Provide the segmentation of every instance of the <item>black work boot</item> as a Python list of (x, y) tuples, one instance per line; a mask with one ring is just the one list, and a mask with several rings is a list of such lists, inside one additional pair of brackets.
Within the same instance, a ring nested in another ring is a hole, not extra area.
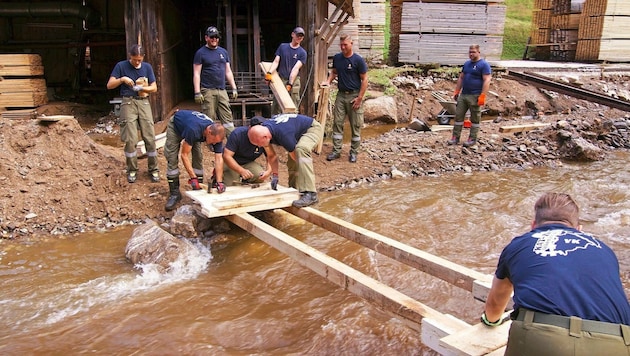
[(318, 202), (317, 193), (315, 192), (303, 192), (299, 200), (296, 200), (292, 202), (293, 207), (301, 208), (309, 206)]
[(182, 196), (179, 189), (180, 186), (179, 181), (179, 177), (175, 178), (167, 178), (169, 186), (170, 195), (165, 206), (165, 211), (170, 211), (174, 210), (178, 202), (181, 200)]
[(450, 140), (447, 141), (447, 144), (450, 145), (455, 145), (459, 143), (459, 137), (455, 136), (452, 136)]

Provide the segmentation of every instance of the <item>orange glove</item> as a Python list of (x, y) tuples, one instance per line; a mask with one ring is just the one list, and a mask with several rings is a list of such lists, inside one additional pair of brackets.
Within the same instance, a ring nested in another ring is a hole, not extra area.
[(287, 90), (290, 94), (292, 89), (292, 84), (287, 84), (286, 87)]
[(481, 93), (478, 97), (478, 101), (477, 102), (478, 106), (481, 106), (485, 105), (486, 98), (486, 94), (485, 93)]
[(272, 76), (270, 72), (266, 72), (265, 77), (264, 76), (265, 81), (270, 82), (272, 81)]
[(459, 95), (461, 91), (462, 90), (455, 90), (453, 96), (455, 100), (457, 100)]

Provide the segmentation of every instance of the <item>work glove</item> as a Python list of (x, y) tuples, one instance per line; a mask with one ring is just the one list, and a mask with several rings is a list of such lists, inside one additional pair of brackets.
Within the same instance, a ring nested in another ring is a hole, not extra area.
[(225, 192), (226, 190), (226, 185), (222, 182), (217, 182), (215, 185), (216, 188), (218, 193), (220, 194)]
[(272, 177), (271, 182), (271, 186), (272, 190), (277, 190), (278, 180), (279, 180), (278, 175), (279, 174), (273, 174)]
[(477, 102), (478, 106), (481, 106), (485, 105), (486, 98), (486, 94), (485, 93), (481, 93), (478, 97), (478, 101)]
[(143, 88), (143, 86), (141, 85), (135, 85), (131, 88), (136, 92), (138, 92), (142, 90)]
[(200, 190), (201, 188), (199, 181), (197, 177), (196, 177), (188, 180), (188, 182), (191, 186), (193, 190)]
[(238, 93), (236, 89), (232, 89), (231, 98), (232, 100), (236, 100), (238, 96)]
[(204, 102), (204, 96), (200, 93), (195, 93), (194, 98), (196, 103), (199, 104), (203, 104)]
[(461, 91), (462, 90), (455, 90), (454, 94), (453, 95), (454, 100), (457, 101), (458, 98)]
[(291, 93), (292, 88), (292, 84), (288, 83), (287, 82), (286, 87), (287, 92)]
[(264, 78), (268, 85), (271, 81), (272, 83), (272, 76), (271, 72), (266, 72), (265, 76)]
[(500, 325), (504, 322), (510, 318), (505, 318), (503, 317), (499, 318), (499, 320), (492, 322), (487, 319), (485, 311), (482, 314), (480, 319), (482, 323), (488, 326), (495, 327)]

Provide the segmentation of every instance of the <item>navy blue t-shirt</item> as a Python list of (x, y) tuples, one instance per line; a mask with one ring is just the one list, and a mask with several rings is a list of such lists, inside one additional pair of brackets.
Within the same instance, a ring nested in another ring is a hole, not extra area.
[[(204, 131), (208, 126), (213, 124), (213, 120), (206, 115), (200, 112), (188, 110), (179, 110), (174, 114), (173, 121), (177, 134), (185, 140), (191, 146), (198, 142), (205, 142), (203, 134)], [(223, 141), (212, 145), (212, 148), (215, 153), (223, 153)]]
[(481, 59), (475, 63), (470, 60), (466, 61), (462, 69), (462, 72), (464, 75), (462, 83), (462, 94), (471, 94), (476, 95), (481, 94), (483, 85), (483, 75), (491, 74), (491, 67), (485, 60)]
[(549, 224), (537, 228), (521, 236), (514, 238), (502, 251), (495, 274), (498, 279), (508, 278), (514, 286), (514, 308), (524, 308), (548, 314), (579, 317), (583, 319), (625, 324), (630, 325), (630, 307), (620, 280), (619, 264), (614, 252), (602, 242), (587, 234), (560, 224)]
[(211, 49), (206, 46), (202, 46), (195, 54), (193, 61), (194, 64), (201, 64), (202, 68), (200, 76), (200, 84), (202, 88), (213, 89), (225, 89), (226, 77), (226, 64), (230, 62), (230, 59), (227, 50), (219, 46), (215, 49)]
[(275, 53), (275, 55), (280, 57), (280, 61), (278, 66), (277, 71), (280, 77), (285, 79), (289, 79), (290, 74), (297, 61), (301, 61), (302, 65), (306, 64), (307, 54), (305, 50), (300, 46), (297, 48), (292, 48), (289, 43), (282, 43), (278, 48)]
[(249, 140), (248, 135), (248, 127), (244, 126), (239, 126), (229, 136), (225, 147), (234, 153), (233, 157), (238, 164), (241, 165), (252, 162), (265, 153), (264, 148), (253, 145)]
[(355, 91), (361, 89), (361, 79), (360, 75), (367, 73), (367, 65), (364, 59), (359, 55), (355, 53), (347, 59), (342, 53), (336, 53), (333, 58), (333, 66), (337, 72), (339, 90), (344, 91)]
[(274, 116), (270, 119), (263, 122), (262, 125), (268, 128), (272, 136), (271, 143), (284, 147), (289, 152), (294, 151), (298, 141), (301, 137), (312, 125), (314, 119), (308, 116), (299, 114), (280, 114)]
[[(141, 63), (141, 67), (137, 69), (133, 66), (129, 60), (125, 60), (117, 63), (112, 71), (111, 76), (115, 78), (120, 78), (126, 76), (135, 81), (141, 77), (147, 77), (147, 84), (155, 83), (156, 79), (152, 67), (149, 63), (143, 62)], [(120, 96), (137, 96), (138, 93), (133, 90), (132, 88), (125, 84), (120, 84)]]

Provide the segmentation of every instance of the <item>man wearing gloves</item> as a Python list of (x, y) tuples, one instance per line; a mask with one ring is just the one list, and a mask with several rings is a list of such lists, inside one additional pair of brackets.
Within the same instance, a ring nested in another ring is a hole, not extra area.
[(179, 179), (179, 160), (181, 160), (190, 178), (188, 182), (194, 190), (199, 190), (204, 177), (202, 147), (201, 142), (206, 144), (215, 152), (214, 170), (209, 191), (215, 187), (218, 193), (226, 192), (226, 187), (223, 181), (223, 140), (225, 136), (225, 127), (218, 123), (214, 123), (207, 115), (196, 111), (186, 110), (179, 110), (171, 118), (167, 126), (164, 154), (167, 160), (167, 170), (166, 174), (169, 186), (170, 195), (165, 207), (166, 212), (174, 209), (181, 198)]
[(201, 111), (209, 117), (219, 119), (225, 128), (227, 136), (232, 132), (234, 128), (233, 119), (226, 87), (226, 80), (230, 87), (232, 100), (237, 99), (238, 95), (233, 73), (231, 69), (229, 56), (227, 50), (219, 46), (220, 34), (216, 27), (210, 25), (205, 32), (205, 38), (206, 44), (199, 49), (195, 54), (193, 61), (193, 82), (194, 96), (196, 103), (201, 104)]
[[(304, 39), (305, 35), (305, 30), (301, 27), (296, 27), (291, 34), (291, 43), (281, 43), (276, 51), (274, 60), (265, 76), (265, 80), (270, 82), (272, 73), (277, 70), (278, 74), (282, 80), (295, 105), (296, 109), (299, 109), (300, 81), (300, 77), (299, 73), (302, 66), (306, 64), (307, 56), (307, 52), (301, 47), (301, 43)], [(274, 99), (271, 111), (272, 115), (281, 113), (281, 109), (277, 99)]]
[(300, 199), (293, 201), (292, 205), (299, 208), (308, 206), (318, 202), (316, 187), (316, 178), (313, 165), (312, 151), (323, 137), (323, 128), (319, 122), (311, 117), (299, 114), (281, 114), (275, 116), (259, 125), (252, 126), (248, 131), (249, 141), (255, 146), (265, 148), (272, 170), (272, 189), (277, 184), (278, 164), (278, 159), (274, 159), (275, 153), (272, 143), (282, 147), (287, 151), (287, 165), (289, 176), (288, 182), (290, 187), (298, 189), (300, 193)]
[(580, 230), (578, 205), (569, 195), (560, 193), (546, 193), (537, 200), (534, 206), (535, 215), (531, 231), (513, 239), (502, 251), (481, 319), (482, 323), (491, 327), (500, 325), (504, 321), (503, 314), (513, 292), (514, 308), (505, 355), (630, 355), (630, 307), (620, 277), (619, 262), (613, 251), (602, 241)]
[[(252, 127), (260, 124), (265, 120), (261, 117), (255, 116), (250, 119), (250, 126), (241, 126), (236, 128), (229, 136), (223, 152), (224, 166), (224, 182), (229, 186), (241, 183), (261, 183), (271, 177), (271, 185), (272, 189), (277, 190), (278, 176), (277, 171), (273, 174), (271, 161), (276, 161), (277, 166), (277, 156), (273, 150), (266, 150), (262, 147), (256, 146), (249, 141), (248, 134), (248, 130)], [(265, 155), (267, 163), (265, 168), (257, 161), (261, 155)]]
[(471, 118), (471, 127), (468, 139), (463, 144), (464, 147), (469, 147), (476, 144), (480, 128), (481, 108), (485, 103), (491, 80), (491, 66), (481, 57), (479, 45), (474, 44), (469, 47), (469, 60), (465, 62), (459, 76), (454, 93), (454, 98), (457, 102), (456, 107), (455, 120), (452, 138), (448, 141), (448, 145), (454, 145), (459, 143), (465, 117), (468, 110), (470, 110)]

